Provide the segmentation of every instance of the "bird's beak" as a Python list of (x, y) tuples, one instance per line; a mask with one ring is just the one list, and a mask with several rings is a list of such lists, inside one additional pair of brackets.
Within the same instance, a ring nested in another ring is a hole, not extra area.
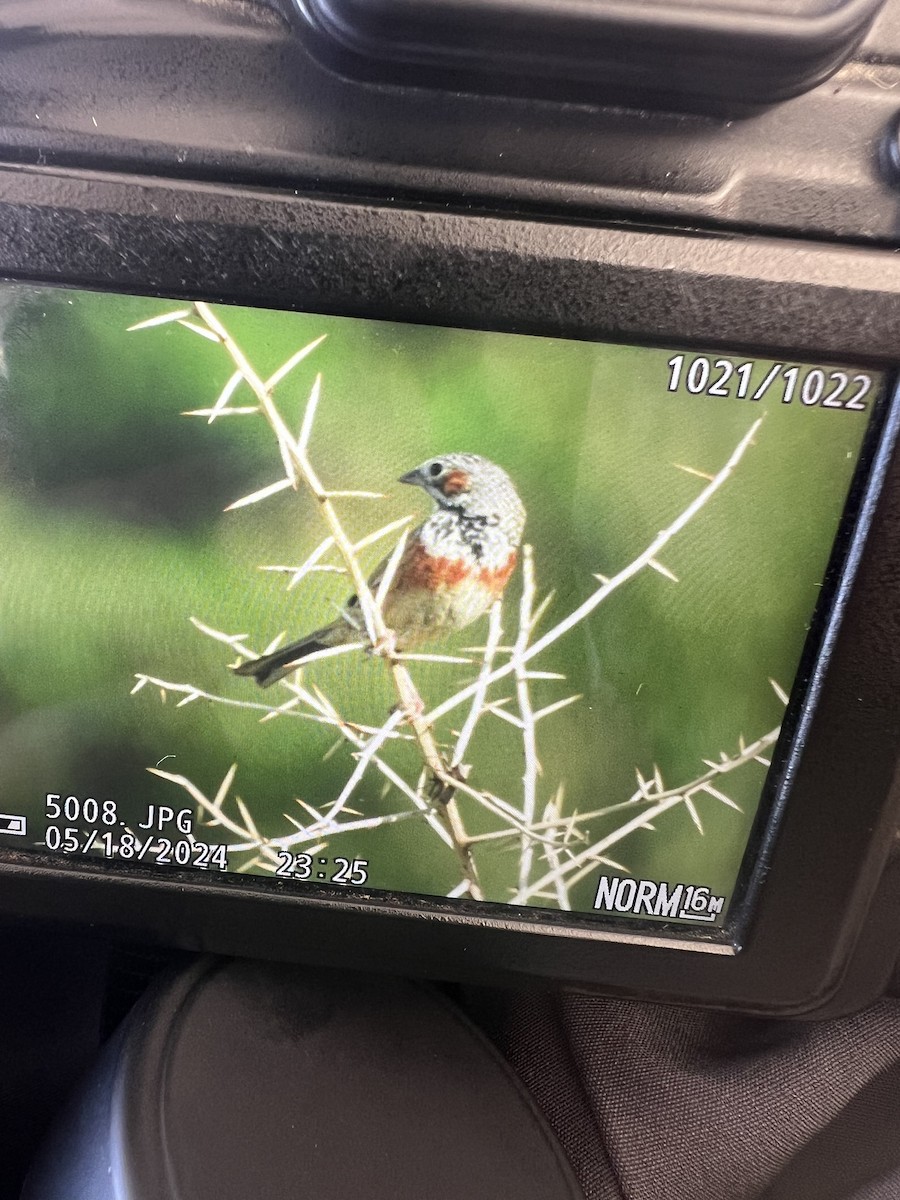
[(421, 486), (422, 480), (420, 472), (418, 468), (416, 468), (399, 477), (398, 482), (405, 484), (416, 486)]

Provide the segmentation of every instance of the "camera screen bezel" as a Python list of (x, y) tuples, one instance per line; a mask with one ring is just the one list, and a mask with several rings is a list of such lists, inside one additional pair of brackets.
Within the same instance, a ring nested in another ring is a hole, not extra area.
[[(668, 345), (893, 367), (892, 331), (900, 314), (900, 267), (876, 251), (610, 227), (603, 228), (368, 205), (258, 191), (66, 172), (6, 170), (0, 214), (0, 274), (10, 279), (451, 326)], [(705, 939), (713, 954), (690, 953), (690, 936), (660, 944), (623, 922), (621, 930), (572, 928), (541, 913), (447, 904), (430, 898), (317, 893), (244, 877), (215, 879), (0, 850), (0, 909), (125, 927), (179, 945), (226, 952), (381, 966), (447, 978), (555, 980), (625, 994), (766, 1012), (814, 1010), (836, 992), (886, 858), (898, 800), (891, 787), (898, 751), (900, 663), (883, 651), (900, 607), (900, 587), (889, 566), (900, 554), (900, 467), (890, 460), (899, 409), (892, 404), (873, 455), (820, 650), (786, 767), (791, 792), (774, 839), (764, 831), (759, 865), (723, 942)]]

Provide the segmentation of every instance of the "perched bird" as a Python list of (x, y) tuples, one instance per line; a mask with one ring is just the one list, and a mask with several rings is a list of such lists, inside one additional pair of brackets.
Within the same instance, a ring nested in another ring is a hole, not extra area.
[[(527, 513), (508, 475), (499, 466), (476, 454), (451, 453), (430, 459), (402, 476), (398, 482), (422, 487), (435, 502), (435, 511), (410, 534), (382, 606), (385, 623), (396, 635), (398, 649), (407, 650), (426, 641), (465, 628), (486, 613), (503, 592), (514, 571)], [(233, 668), (237, 674), (254, 678), (263, 688), (290, 674), (309, 654), (360, 640), (362, 621), (358, 598), (353, 595), (337, 620), (297, 641)], [(388, 564), (385, 558), (368, 580), (374, 594)]]

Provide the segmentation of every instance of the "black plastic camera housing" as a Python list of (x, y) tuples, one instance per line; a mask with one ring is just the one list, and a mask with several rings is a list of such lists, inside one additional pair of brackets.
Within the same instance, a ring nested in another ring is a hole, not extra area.
[[(883, 82), (894, 82), (899, 6), (891, 0), (856, 59), (824, 86), (743, 123), (394, 85), (338, 76), (304, 43), (304, 26), (288, 5), (82, 0), (49, 15), (44, 4), (22, 2), (0, 16), (0, 87), (9, 98), (0, 127), (0, 272), (5, 278), (463, 327), (723, 349), (855, 363), (896, 373), (900, 302), (895, 200), (881, 151), (897, 105)], [(625, 930), (602, 940), (531, 913), (495, 918), (465, 905), (206, 877), (0, 851), (0, 907), (8, 913), (82, 921), (185, 947), (255, 956), (373, 966), (442, 978), (551, 982), (620, 994), (764, 1013), (827, 1015), (857, 1006), (883, 991), (897, 956), (900, 874), (891, 857), (900, 795), (895, 784), (900, 742), (900, 470), (892, 452), (900, 413), (892, 402), (870, 451), (869, 484), (855, 499), (822, 644), (787, 758), (777, 831), (760, 830), (760, 858), (724, 954), (652, 945)]]
[(845, 0), (841, 4), (763, 0), (747, 3), (626, 3), (618, 0), (396, 0), (297, 0), (298, 8), (321, 38), (322, 53), (337, 52), (339, 64), (353, 74), (378, 73), (387, 80), (400, 69), (418, 83), (548, 95), (557, 98), (692, 111), (746, 112), (800, 93), (828, 78), (850, 55), (880, 8), (880, 0)]

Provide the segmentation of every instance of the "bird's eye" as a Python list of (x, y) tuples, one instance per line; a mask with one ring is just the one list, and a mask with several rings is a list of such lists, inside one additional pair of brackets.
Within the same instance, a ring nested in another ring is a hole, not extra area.
[(429, 467), (429, 473), (432, 478), (436, 478), (443, 472), (443, 464), (439, 462), (433, 462)]

